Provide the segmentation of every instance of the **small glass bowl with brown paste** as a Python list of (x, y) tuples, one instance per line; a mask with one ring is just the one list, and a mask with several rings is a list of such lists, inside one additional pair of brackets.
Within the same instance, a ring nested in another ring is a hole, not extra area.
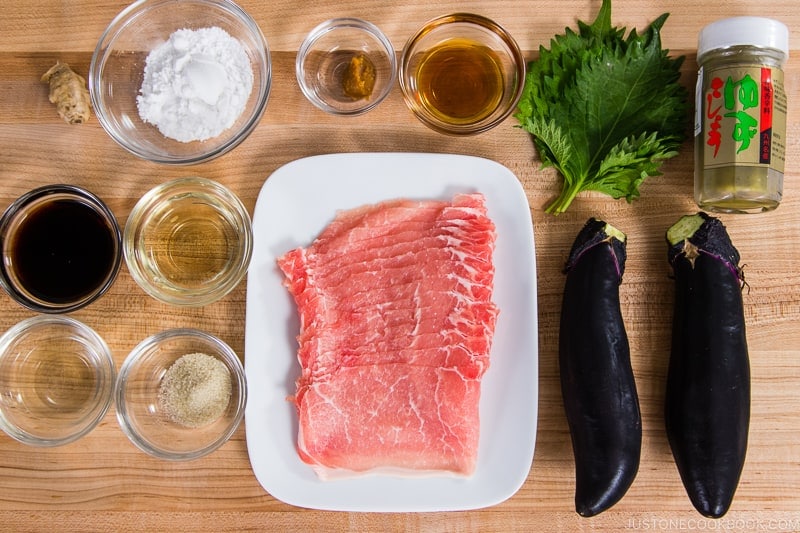
[(336, 115), (359, 115), (371, 110), (384, 100), (396, 82), (397, 59), (392, 44), (376, 25), (363, 20), (354, 18), (335, 18), (322, 23), (311, 31), (299, 49), (296, 61), (296, 76), (302, 92), (312, 104), (326, 112)]

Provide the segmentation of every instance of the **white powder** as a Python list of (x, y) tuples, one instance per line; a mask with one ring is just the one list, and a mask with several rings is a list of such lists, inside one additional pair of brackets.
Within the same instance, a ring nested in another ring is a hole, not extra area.
[(200, 141), (215, 137), (234, 124), (244, 109), (253, 86), (253, 71), (248, 57), (242, 44), (218, 26), (195, 30), (183, 29), (175, 31), (167, 41), (150, 52), (146, 59), (143, 82), (137, 101), (139, 114), (142, 120), (155, 126), (164, 136), (183, 142)]

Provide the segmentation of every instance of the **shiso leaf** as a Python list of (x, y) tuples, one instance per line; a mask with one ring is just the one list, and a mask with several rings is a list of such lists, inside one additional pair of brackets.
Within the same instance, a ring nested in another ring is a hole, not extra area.
[(653, 21), (644, 33), (640, 34), (633, 30), (625, 37), (626, 29), (611, 26), (611, 0), (603, 0), (599, 14), (591, 25), (578, 21), (578, 33), (570, 29), (550, 40), (550, 48), (540, 47), (538, 59), (530, 63), (523, 93), (516, 116), (522, 128), (531, 133), (543, 167), (554, 167), (564, 179), (560, 195), (545, 211), (555, 214), (565, 211), (578, 193), (585, 190), (601, 191), (615, 199), (625, 197), (629, 202), (639, 196), (639, 186), (647, 177), (660, 175), (659, 169), (663, 161), (674, 156), (685, 137), (689, 120), (687, 91), (679, 82), (683, 56), (673, 59), (661, 47), (660, 31), (669, 14), (664, 14)]

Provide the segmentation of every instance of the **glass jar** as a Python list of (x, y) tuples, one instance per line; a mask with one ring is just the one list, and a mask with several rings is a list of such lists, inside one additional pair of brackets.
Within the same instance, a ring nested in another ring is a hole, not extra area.
[(760, 17), (734, 17), (717, 21), (703, 28), (699, 36), (697, 58), (699, 69), (696, 89), (694, 197), (699, 207), (709, 211), (733, 213), (755, 213), (774, 210), (781, 202), (786, 148), (786, 118), (787, 100), (784, 88), (782, 67), (788, 57), (788, 29), (782, 22)]

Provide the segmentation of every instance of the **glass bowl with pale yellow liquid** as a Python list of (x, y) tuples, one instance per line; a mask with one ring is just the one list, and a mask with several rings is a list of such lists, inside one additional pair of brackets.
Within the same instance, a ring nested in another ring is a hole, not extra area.
[(439, 132), (458, 135), (467, 135), (485, 132), (502, 122), (513, 112), (521, 96), (525, 79), (526, 63), (517, 43), (507, 31), (495, 22), (480, 15), (465, 13), (456, 13), (432, 19), (408, 40), (400, 57), (399, 82), (407, 105), (422, 123)]
[(31, 446), (54, 447), (72, 442), (90, 433), (104, 417), (112, 403), (116, 376), (114, 361), (106, 343), (93, 329), (78, 320), (62, 315), (39, 315), (25, 319), (13, 326), (0, 337), (0, 423), (0, 429), (15, 440)]
[(189, 177), (168, 181), (150, 190), (135, 205), (126, 223), (123, 239), (123, 250), (127, 266), (133, 278), (144, 291), (158, 300), (174, 305), (199, 307), (215, 302), (233, 290), (245, 276), (251, 259), (253, 240), (251, 219), (245, 207), (234, 193), (218, 182), (200, 177)]

